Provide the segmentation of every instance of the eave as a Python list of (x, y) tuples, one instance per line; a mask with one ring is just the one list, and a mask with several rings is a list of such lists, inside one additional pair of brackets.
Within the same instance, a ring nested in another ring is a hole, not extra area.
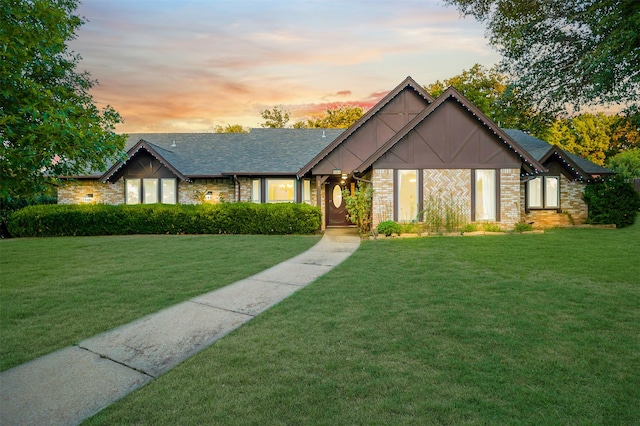
[(188, 182), (192, 180), (183, 174), (158, 152), (151, 143), (148, 142), (141, 138), (132, 148), (127, 151), (127, 160), (123, 161), (119, 161), (116, 163), (100, 177), (100, 180), (105, 183), (108, 181), (123, 168), (137, 155), (140, 150), (145, 150), (180, 179)]
[(303, 167), (297, 174), (298, 179), (307, 173), (352, 134), (392, 100), (403, 90), (409, 86), (413, 89), (429, 103), (432, 103), (435, 99), (421, 86), (409, 76), (405, 80), (388, 93), (375, 105), (369, 110), (358, 120), (341, 134)]

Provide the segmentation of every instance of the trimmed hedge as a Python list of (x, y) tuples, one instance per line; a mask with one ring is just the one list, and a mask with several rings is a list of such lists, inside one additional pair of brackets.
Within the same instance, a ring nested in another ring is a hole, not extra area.
[(140, 234), (311, 234), (321, 227), (321, 208), (303, 204), (291, 204), (222, 203), (213, 205), (165, 205), (161, 204), (147, 205), (40, 205), (27, 207), (11, 214), (8, 221), (8, 230), (13, 237), (86, 236)]

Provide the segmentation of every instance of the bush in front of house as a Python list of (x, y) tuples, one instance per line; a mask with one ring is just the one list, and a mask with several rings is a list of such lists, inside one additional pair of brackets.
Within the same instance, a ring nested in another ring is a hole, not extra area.
[(164, 205), (160, 204), (148, 205), (47, 205), (29, 206), (10, 214), (7, 226), (10, 234), (15, 237), (86, 236), (140, 234), (309, 234), (319, 229), (321, 222), (320, 208), (302, 204), (264, 204), (242, 203), (223, 203), (214, 205)]
[(583, 197), (588, 206), (588, 222), (594, 224), (614, 224), (619, 228), (633, 224), (637, 215), (640, 210), (640, 194), (634, 190), (633, 186), (628, 182), (626, 182), (623, 176), (617, 175), (602, 182), (590, 183), (585, 189)]
[(391, 220), (387, 220), (382, 222), (377, 225), (377, 230), (379, 234), (382, 234), (388, 237), (395, 233), (399, 236), (401, 233), (401, 226), (397, 223)]

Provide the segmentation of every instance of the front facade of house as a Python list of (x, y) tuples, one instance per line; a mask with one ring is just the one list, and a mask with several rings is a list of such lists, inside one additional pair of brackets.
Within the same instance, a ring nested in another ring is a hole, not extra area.
[(323, 213), (323, 227), (348, 226), (342, 190), (354, 190), (358, 181), (370, 182), (374, 190), (372, 203), (374, 226), (384, 220), (414, 221), (435, 206), (447, 206), (463, 216), (465, 222), (492, 223), (509, 230), (518, 222), (533, 223), (535, 228), (583, 223), (587, 217), (587, 205), (581, 200), (586, 183), (612, 172), (519, 131), (501, 129), (452, 87), (435, 100), (411, 78), (407, 78), (348, 129), (254, 129), (248, 134), (157, 134), (131, 135), (128, 145), (128, 159), (113, 165), (107, 172), (77, 176), (59, 189), (58, 203), (98, 202), (107, 204), (253, 202), (261, 203), (296, 202), (320, 206)]

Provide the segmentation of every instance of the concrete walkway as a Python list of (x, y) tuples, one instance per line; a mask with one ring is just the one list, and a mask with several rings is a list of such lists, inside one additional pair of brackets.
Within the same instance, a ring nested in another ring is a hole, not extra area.
[(85, 340), (76, 346), (68, 347), (0, 373), (0, 425), (75, 425), (142, 386), (213, 343), (330, 270), (348, 257), (358, 248), (360, 240), (354, 229), (329, 229), (320, 242), (302, 254), (245, 279)]

